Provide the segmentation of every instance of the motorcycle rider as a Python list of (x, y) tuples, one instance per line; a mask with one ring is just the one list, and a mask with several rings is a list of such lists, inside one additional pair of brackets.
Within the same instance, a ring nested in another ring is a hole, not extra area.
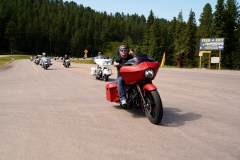
[(126, 97), (124, 89), (125, 83), (121, 76), (120, 75), (120, 69), (122, 66), (124, 64), (129, 60), (136, 56), (132, 50), (128, 51), (128, 49), (126, 45), (121, 45), (119, 48), (119, 55), (115, 58), (114, 63), (114, 67), (117, 67), (117, 86), (119, 94), (119, 96), (122, 106), (125, 108), (127, 104), (126, 101)]
[(98, 52), (98, 59), (104, 58), (103, 57), (103, 56), (101, 52)]
[(41, 58), (40, 59), (40, 63), (38, 64), (42, 65), (43, 63), (43, 59), (47, 58), (46, 57), (46, 53), (44, 52), (43, 51)]
[[(100, 59), (104, 58), (101, 52), (98, 52), (98, 57), (97, 55), (96, 59)], [(96, 68), (99, 69), (99, 65), (97, 63)]]
[[(63, 64), (64, 66), (65, 60), (66, 60), (70, 59), (66, 53), (63, 59)], [(70, 67), (70, 63), (69, 61), (69, 65)]]

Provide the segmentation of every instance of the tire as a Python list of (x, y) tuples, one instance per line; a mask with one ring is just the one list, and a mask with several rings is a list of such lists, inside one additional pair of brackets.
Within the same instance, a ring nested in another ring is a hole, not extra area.
[(100, 79), (100, 77), (96, 76), (96, 79)]
[(108, 75), (104, 75), (103, 79), (105, 82), (108, 81)]
[(157, 90), (153, 90), (151, 91), (147, 91), (145, 98), (146, 98), (146, 102), (148, 106), (145, 109), (145, 113), (150, 122), (157, 125), (162, 121), (163, 113), (163, 108), (161, 98)]

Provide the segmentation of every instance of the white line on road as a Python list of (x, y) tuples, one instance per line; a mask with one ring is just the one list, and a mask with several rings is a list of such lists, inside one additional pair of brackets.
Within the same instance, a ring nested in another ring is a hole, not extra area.
[(33, 67), (34, 67), (36, 71), (38, 71), (36, 67), (34, 66), (32, 62), (31, 63)]

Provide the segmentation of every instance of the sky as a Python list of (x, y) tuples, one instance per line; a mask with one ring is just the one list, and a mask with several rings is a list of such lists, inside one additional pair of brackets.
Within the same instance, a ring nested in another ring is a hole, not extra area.
[(78, 5), (82, 4), (84, 7), (88, 7), (88, 6), (92, 9), (98, 12), (102, 12), (106, 11), (108, 15), (109, 14), (111, 13), (115, 14), (117, 12), (122, 13), (122, 12), (126, 15), (127, 13), (132, 14), (138, 14), (139, 16), (144, 15), (147, 19), (151, 10), (153, 11), (155, 17), (159, 18), (163, 18), (168, 20), (170, 21), (175, 17), (177, 18), (180, 12), (182, 11), (183, 19), (186, 23), (188, 19), (191, 9), (195, 14), (196, 23), (199, 24), (199, 20), (200, 16), (203, 11), (204, 6), (208, 3), (211, 5), (213, 12), (215, 11), (215, 7), (217, 3), (217, 0), (120, 0), (122, 1), (116, 0), (63, 0), (66, 1), (73, 1), (77, 3)]

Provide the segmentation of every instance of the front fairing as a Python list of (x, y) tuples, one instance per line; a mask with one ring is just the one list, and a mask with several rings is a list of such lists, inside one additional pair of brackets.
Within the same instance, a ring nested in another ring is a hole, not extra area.
[[(159, 67), (159, 63), (150, 58), (145, 55), (137, 56), (130, 60), (123, 66), (122, 66), (120, 70), (120, 74), (123, 79), (127, 85), (132, 85), (140, 81), (151, 80), (153, 80), (155, 77), (158, 71)], [(145, 70), (151, 68), (149, 69), (153, 69), (154, 73), (154, 77), (151, 79), (147, 79), (144, 75)]]
[(50, 58), (43, 58), (42, 61), (46, 64), (50, 64), (51, 62)]

